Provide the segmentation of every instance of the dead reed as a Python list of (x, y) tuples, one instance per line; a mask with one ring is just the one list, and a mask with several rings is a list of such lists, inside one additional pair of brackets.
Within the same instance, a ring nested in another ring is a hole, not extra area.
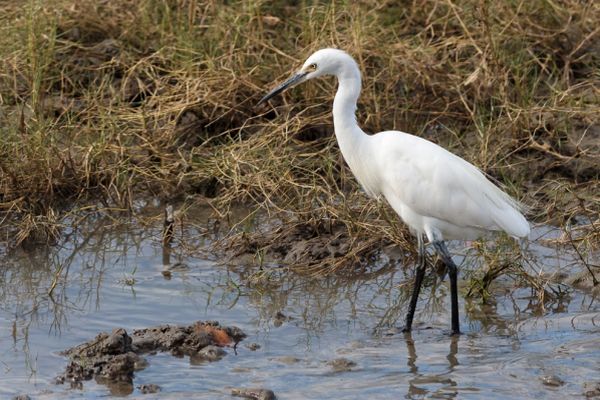
[[(394, 129), (409, 131), (441, 144), (472, 162), (529, 205), (534, 222), (562, 224), (581, 218), (574, 243), (583, 253), (598, 249), (600, 142), (600, 2), (569, 0), (502, 1), (470, 0), (406, 1), (316, 2), (291, 5), (283, 1), (241, 1), (237, 2), (144, 0), (102, 1), (31, 0), (0, 3), (0, 211), (6, 240), (11, 246), (31, 240), (54, 240), (59, 234), (61, 217), (83, 207), (133, 209), (135, 199), (151, 196), (166, 201), (206, 201), (224, 218), (234, 204), (258, 208), (292, 226), (315, 227), (330, 220), (350, 237), (367, 240), (373, 246), (388, 239), (402, 245), (409, 238), (386, 207), (366, 202), (341, 159), (332, 132), (330, 109), (334, 81), (307, 84), (274, 101), (276, 107), (253, 108), (255, 103), (269, 87), (289, 74), (311, 51), (328, 45), (346, 49), (357, 58), (365, 77), (358, 118), (367, 132)], [(348, 261), (346, 256), (327, 261), (328, 265)]]

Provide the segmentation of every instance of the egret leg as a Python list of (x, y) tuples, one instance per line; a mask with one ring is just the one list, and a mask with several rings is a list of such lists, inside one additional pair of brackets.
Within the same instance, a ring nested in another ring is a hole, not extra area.
[(450, 254), (447, 249), (446, 244), (442, 241), (434, 241), (433, 245), (445, 265), (446, 265), (450, 280), (451, 294), (451, 316), (452, 334), (460, 334), (459, 323), (458, 297), (457, 284), (457, 278), (458, 270), (456, 265), (453, 261)]
[(410, 332), (412, 328), (412, 324), (422, 282), (425, 274), (426, 264), (426, 256), (424, 244), (423, 239), (421, 235), (417, 236), (418, 244), (418, 259), (414, 284), (408, 313), (406, 317), (406, 323), (403, 332)]

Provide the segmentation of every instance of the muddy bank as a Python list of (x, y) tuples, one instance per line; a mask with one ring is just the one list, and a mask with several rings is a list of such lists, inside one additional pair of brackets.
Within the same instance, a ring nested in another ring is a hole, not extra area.
[[(247, 336), (238, 327), (223, 327), (216, 321), (203, 322), (199, 321), (187, 327), (164, 325), (134, 331), (130, 336), (124, 328), (116, 328), (110, 333), (100, 333), (95, 339), (64, 351), (62, 354), (68, 357), (70, 361), (65, 370), (55, 381), (60, 384), (67, 383), (76, 388), (81, 387), (83, 381), (94, 379), (99, 383), (108, 385), (112, 393), (128, 394), (133, 390), (134, 373), (145, 368), (149, 364), (141, 355), (168, 352), (177, 357), (189, 356), (192, 363), (217, 361), (227, 354), (223, 347), (236, 348), (237, 344)], [(160, 390), (157, 385), (147, 385), (155, 392)]]
[(370, 238), (366, 236), (353, 235), (346, 224), (341, 221), (327, 219), (315, 221), (288, 223), (266, 231), (245, 232), (240, 235), (231, 237), (224, 247), (229, 249), (227, 255), (232, 259), (238, 260), (245, 255), (254, 256), (257, 252), (261, 252), (271, 258), (281, 263), (292, 266), (316, 268), (330, 266), (362, 266), (371, 261), (376, 254), (393, 242), (388, 238)]

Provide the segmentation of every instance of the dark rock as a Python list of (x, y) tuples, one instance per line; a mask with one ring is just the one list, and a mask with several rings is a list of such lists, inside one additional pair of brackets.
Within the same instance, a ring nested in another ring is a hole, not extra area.
[(217, 321), (209, 322), (197, 322), (190, 326), (184, 327), (165, 325), (134, 331), (131, 337), (123, 328), (116, 329), (109, 333), (101, 333), (93, 340), (62, 352), (71, 360), (63, 373), (54, 380), (58, 384), (69, 383), (73, 388), (81, 387), (81, 382), (94, 378), (100, 383), (108, 385), (111, 392), (116, 395), (126, 395), (132, 392), (134, 372), (145, 368), (149, 363), (140, 355), (168, 351), (177, 356), (189, 355), (192, 362), (218, 361), (227, 353), (220, 347), (235, 345), (246, 336), (238, 327), (221, 327)]
[(260, 344), (256, 343), (250, 343), (246, 345), (246, 349), (247, 348), (252, 351), (255, 351), (261, 348)]
[(192, 362), (199, 363), (206, 361), (210, 362), (217, 361), (223, 358), (227, 354), (224, 350), (217, 346), (209, 345), (200, 350), (198, 353), (192, 356)]
[(116, 355), (108, 359), (100, 360), (94, 365), (94, 373), (96, 377), (110, 381), (132, 382), (135, 364), (139, 356), (132, 352), (127, 352), (129, 353)]
[(564, 385), (565, 383), (561, 378), (555, 375), (550, 375), (548, 376), (544, 376), (540, 379), (542, 379), (542, 383), (547, 386), (558, 387)]
[(587, 398), (600, 398), (600, 382), (586, 382), (584, 385), (584, 396)]
[(111, 355), (120, 354), (132, 351), (132, 340), (124, 329), (120, 328), (113, 330), (112, 334), (100, 333), (93, 341), (88, 342), (65, 351), (62, 353), (70, 358), (83, 359), (93, 357), (95, 358), (101, 355)]
[(234, 396), (241, 397), (249, 399), (258, 400), (276, 400), (276, 397), (273, 391), (269, 389), (255, 388), (246, 389), (240, 388), (234, 388), (231, 393)]
[(289, 365), (297, 363), (301, 361), (300, 359), (292, 356), (282, 356), (280, 357), (274, 359), (274, 360), (281, 363)]
[(279, 327), (285, 322), (290, 320), (292, 319), (281, 312), (278, 311), (274, 316), (273, 319), (273, 324), (275, 327)]
[(62, 383), (66, 381), (71, 382), (75, 382), (79, 381), (92, 379), (94, 372), (92, 368), (86, 367), (76, 362), (72, 361), (67, 365), (65, 373), (61, 376), (62, 380), (60, 383)]
[(140, 371), (144, 369), (149, 365), (148, 361), (144, 358), (139, 356), (137, 360), (135, 360), (134, 369), (136, 371)]
[(139, 386), (138, 387), (138, 388), (142, 394), (151, 394), (160, 392), (161, 390), (160, 386), (155, 384), (144, 384)]
[(333, 370), (333, 372), (344, 372), (351, 371), (354, 366), (358, 365), (353, 361), (349, 360), (345, 358), (338, 358), (340, 359), (335, 359), (327, 363), (327, 365), (331, 366)]
[[(132, 382), (118, 381), (109, 381), (97, 378), (96, 377), (96, 381), (100, 384), (105, 384), (107, 387), (111, 396), (114, 397), (125, 397), (133, 393), (134, 387)], [(83, 389), (82, 385), (79, 390)]]

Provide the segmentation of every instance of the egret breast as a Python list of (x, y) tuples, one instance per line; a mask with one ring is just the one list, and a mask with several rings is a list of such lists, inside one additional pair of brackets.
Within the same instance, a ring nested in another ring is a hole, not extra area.
[(363, 151), (358, 151), (346, 158), (344, 155), (345, 160), (354, 176), (368, 196), (375, 199), (380, 199), (382, 194), (381, 189), (381, 180), (367, 154)]

